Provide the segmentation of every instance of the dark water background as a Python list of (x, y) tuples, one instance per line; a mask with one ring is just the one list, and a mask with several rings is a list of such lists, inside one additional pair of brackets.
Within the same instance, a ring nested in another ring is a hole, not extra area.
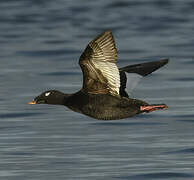
[[(193, 0), (134, 0), (129, 1), (105, 0), (92, 1), (88, 0), (83, 1), (59, 0), (0, 0), (0, 7), (0, 138), (0, 179), (5, 180), (59, 180), (63, 179), (74, 180), (125, 180), (129, 179), (136, 180), (161, 180), (194, 179), (194, 117), (193, 113), (194, 91), (194, 4)], [(104, 122), (95, 120), (80, 114), (73, 112), (62, 106), (54, 106), (42, 105), (32, 106), (25, 104), (41, 92), (50, 89), (56, 89), (66, 92), (73, 92), (79, 89), (82, 83), (82, 75), (78, 63), (78, 59), (88, 42), (98, 34), (107, 29), (111, 29), (115, 37), (118, 53), (118, 67), (139, 62), (157, 60), (161, 58), (171, 58), (170, 63), (141, 82), (134, 92), (134, 96), (152, 103), (165, 103), (169, 106), (168, 110), (155, 112), (124, 120)]]

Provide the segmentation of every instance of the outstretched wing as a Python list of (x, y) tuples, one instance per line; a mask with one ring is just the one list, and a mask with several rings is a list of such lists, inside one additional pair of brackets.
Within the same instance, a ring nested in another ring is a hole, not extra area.
[(115, 96), (119, 96), (120, 80), (119, 70), (118, 69), (115, 63), (116, 61), (117, 55), (117, 51), (115, 45), (113, 36), (111, 32), (111, 31), (108, 30), (98, 36), (93, 40), (89, 43), (85, 50), (82, 54), (79, 60), (79, 63), (83, 73), (83, 85), (82, 90), (83, 90), (89, 93), (96, 94), (110, 94)]
[[(141, 79), (141, 78), (150, 74), (161, 67), (168, 63), (169, 60), (167, 59), (161, 59), (163, 60), (149, 62), (145, 63), (138, 64), (126, 66), (126, 67), (119, 68), (120, 76), (120, 83), (121, 81), (120, 90), (120, 96), (123, 97), (128, 97), (127, 91), (130, 94), (132, 91), (134, 89)], [(127, 92), (125, 90), (126, 88)]]

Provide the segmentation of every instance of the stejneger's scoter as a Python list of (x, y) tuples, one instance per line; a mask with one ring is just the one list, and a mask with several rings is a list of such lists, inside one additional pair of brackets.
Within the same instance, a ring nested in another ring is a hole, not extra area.
[(56, 90), (51, 90), (44, 92), (38, 96), (31, 102), (28, 104), (43, 104), (64, 105), (72, 110), (100, 120), (114, 120), (126, 118), (134, 116), (134, 115), (146, 112), (146, 113), (154, 111), (169, 108), (164, 104), (149, 104), (141, 100), (135, 99), (130, 98), (125, 90), (131, 91), (137, 84), (141, 77), (145, 76), (149, 74), (168, 63), (168, 59), (139, 64), (131, 65), (118, 69), (115, 63), (117, 58), (117, 51), (115, 45), (114, 39), (111, 31), (107, 30), (98, 36), (93, 40), (89, 43), (85, 50), (82, 54), (79, 60), (79, 64), (82, 70), (83, 74), (83, 85), (81, 90), (75, 93), (71, 94), (65, 94)]

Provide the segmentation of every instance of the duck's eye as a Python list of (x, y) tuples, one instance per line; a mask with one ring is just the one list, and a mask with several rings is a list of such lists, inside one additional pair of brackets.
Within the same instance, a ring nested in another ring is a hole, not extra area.
[(46, 94), (45, 92), (45, 96), (49, 96), (51, 92), (47, 92)]

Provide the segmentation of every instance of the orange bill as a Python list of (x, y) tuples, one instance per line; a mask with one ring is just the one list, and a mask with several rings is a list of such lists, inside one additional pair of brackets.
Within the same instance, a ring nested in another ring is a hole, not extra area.
[(36, 101), (32, 100), (34, 101), (28, 102), (28, 104), (36, 104)]

